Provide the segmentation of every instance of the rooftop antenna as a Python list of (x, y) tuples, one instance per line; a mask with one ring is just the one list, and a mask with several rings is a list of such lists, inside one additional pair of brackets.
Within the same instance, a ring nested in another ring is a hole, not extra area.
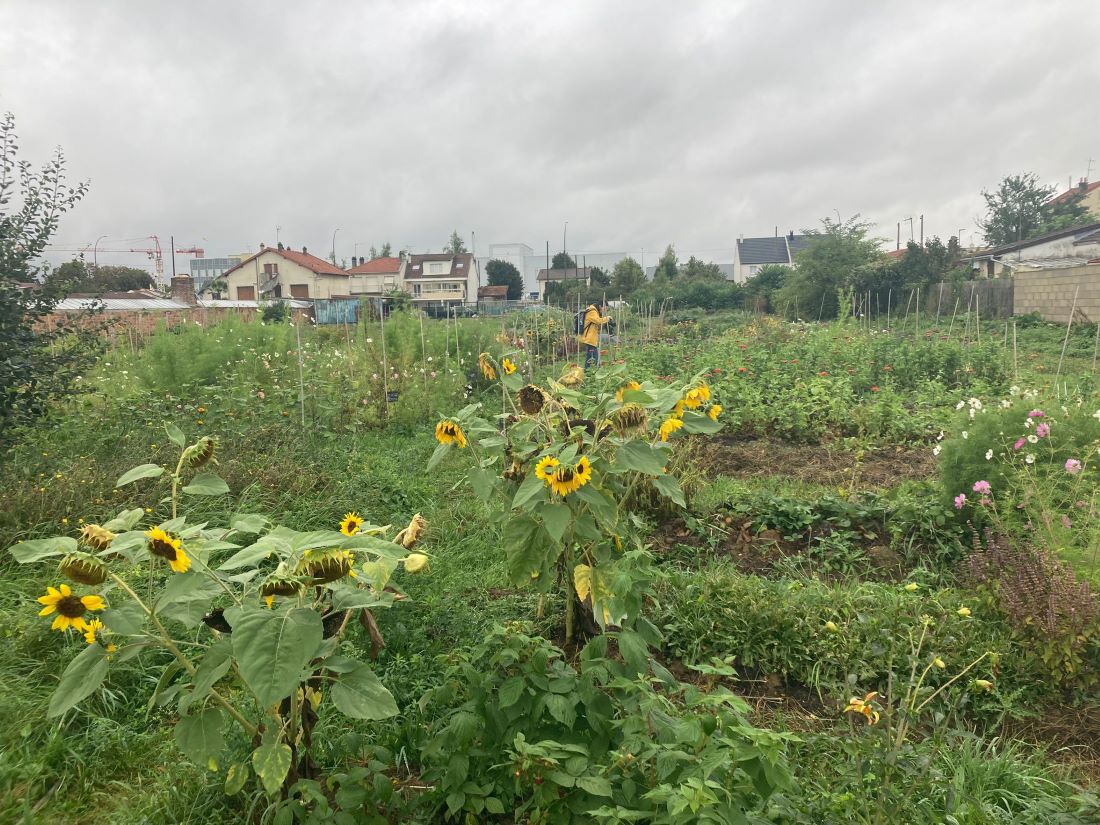
[(913, 230), (914, 224), (914, 219), (910, 216), (902, 220), (904, 221), (908, 221), (910, 228), (910, 241), (914, 241), (914, 234)]

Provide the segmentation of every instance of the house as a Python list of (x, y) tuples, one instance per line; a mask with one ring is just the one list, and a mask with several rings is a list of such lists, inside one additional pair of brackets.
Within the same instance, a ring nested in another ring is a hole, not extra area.
[(809, 245), (810, 235), (796, 235), (793, 230), (786, 235), (770, 237), (742, 238), (738, 239), (735, 250), (735, 258), (733, 266), (733, 280), (737, 283), (742, 284), (755, 275), (764, 266), (770, 265), (793, 266), (795, 255)]
[(1077, 185), (1052, 199), (1050, 203), (1061, 203), (1079, 196), (1081, 205), (1087, 208), (1095, 219), (1100, 219), (1100, 181), (1089, 183), (1087, 178), (1082, 178)]
[(504, 285), (498, 285), (496, 286), (487, 286), (479, 288), (477, 294), (478, 302), (503, 302), (507, 300), (508, 286)]
[(275, 300), (282, 298), (292, 298), (306, 300), (348, 296), (350, 292), (349, 273), (324, 259), (309, 254), (305, 246), (299, 253), (281, 245), (277, 247), (261, 247), (260, 251), (224, 272), (220, 279), (227, 284), (228, 299), (242, 301)]
[(369, 260), (360, 257), (357, 264), (352, 260), (353, 266), (347, 272), (349, 279), (349, 294), (353, 296), (363, 295), (377, 297), (402, 288), (402, 271), (406, 262), (403, 257), (380, 257)]
[(217, 258), (195, 258), (190, 261), (190, 276), (193, 280), (196, 293), (200, 294), (206, 291), (208, 287), (230, 269), (236, 266), (249, 257), (247, 253)]
[(1100, 258), (1100, 222), (1074, 228), (1059, 230), (1018, 242), (976, 251), (962, 258), (977, 275), (994, 278), (1015, 270), (1057, 269), (1086, 265)]
[(473, 255), (469, 253), (454, 254), (446, 252), (430, 254), (412, 254), (407, 257), (403, 277), (403, 289), (411, 294), (413, 302), (416, 306), (427, 309), (440, 309), (470, 303), (476, 303), (480, 280), (479, 268)]
[(538, 299), (544, 302), (547, 288), (551, 283), (564, 283), (568, 281), (583, 281), (585, 287), (589, 287), (591, 283), (591, 267), (581, 267), (568, 269), (540, 269), (537, 275), (538, 293)]

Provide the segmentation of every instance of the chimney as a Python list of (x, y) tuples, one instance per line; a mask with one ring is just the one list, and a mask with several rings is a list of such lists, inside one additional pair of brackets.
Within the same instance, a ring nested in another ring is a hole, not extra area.
[(790, 230), (789, 231), (788, 238), (793, 241), (795, 234), (793, 230), (794, 229)]
[(266, 247), (265, 243), (261, 242), (259, 246), (260, 248), (260, 250), (264, 250)]
[(359, 265), (362, 265), (366, 263), (366, 258), (360, 255), (359, 260)]
[(176, 276), (171, 279), (171, 297), (178, 302), (191, 306), (195, 306), (197, 302), (196, 300), (193, 279), (189, 276)]
[(304, 254), (308, 254), (308, 252), (307, 247), (303, 245), (302, 249), (302, 253)]
[(278, 250), (282, 251), (284, 248), (283, 244), (279, 241), (277, 246)]
[(1079, 180), (1078, 187), (1079, 192), (1083, 193), (1087, 191), (1088, 187), (1088, 181), (1087, 177), (1084, 177)]

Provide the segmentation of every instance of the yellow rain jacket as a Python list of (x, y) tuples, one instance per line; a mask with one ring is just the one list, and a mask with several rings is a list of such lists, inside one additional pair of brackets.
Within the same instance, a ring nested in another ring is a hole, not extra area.
[(600, 327), (610, 322), (610, 316), (600, 316), (599, 311), (595, 305), (589, 305), (585, 311), (583, 333), (579, 337), (580, 343), (591, 346), (599, 347), (599, 341)]

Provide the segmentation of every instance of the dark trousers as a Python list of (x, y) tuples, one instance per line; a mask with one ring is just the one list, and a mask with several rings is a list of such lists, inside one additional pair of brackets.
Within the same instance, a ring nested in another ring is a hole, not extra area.
[(595, 364), (598, 368), (599, 364), (599, 347), (585, 344), (585, 359), (584, 368), (587, 372), (591, 364)]

